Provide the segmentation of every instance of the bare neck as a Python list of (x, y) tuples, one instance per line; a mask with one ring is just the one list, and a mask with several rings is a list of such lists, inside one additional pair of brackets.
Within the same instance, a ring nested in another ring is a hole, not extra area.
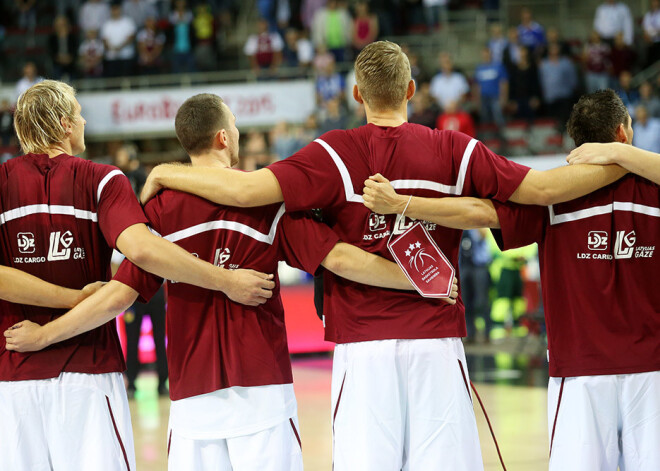
[(197, 167), (215, 167), (226, 168), (231, 167), (231, 158), (229, 154), (226, 150), (218, 150), (212, 149), (194, 156), (190, 155), (192, 166)]
[(48, 149), (44, 152), (50, 157), (48, 158), (53, 158), (58, 156), (62, 154), (73, 155), (73, 151), (70, 142), (65, 141), (54, 145)]
[(365, 104), (365, 107), (367, 122), (378, 126), (391, 127), (397, 127), (407, 122), (407, 101), (398, 109), (394, 110), (377, 111), (369, 109), (368, 105)]

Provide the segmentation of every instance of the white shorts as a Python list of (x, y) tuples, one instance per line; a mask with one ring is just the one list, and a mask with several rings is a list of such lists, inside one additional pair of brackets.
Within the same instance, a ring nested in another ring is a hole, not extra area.
[(646, 373), (619, 375), (587, 376), (563, 378), (550, 377), (548, 392), (548, 424), (551, 443), (549, 471), (578, 471), (589, 470), (616, 471), (618, 466), (623, 471), (660, 470), (660, 371)]
[(450, 470), (473, 471), (484, 470), (462, 342), (457, 338), (442, 339), (388, 340), (340, 344), (335, 347), (332, 382), (333, 463), (335, 471), (426, 471), (440, 468)]
[(193, 439), (177, 435), (176, 430), (170, 429), (168, 433), (168, 471), (204, 471), (208, 470), (221, 471), (303, 471), (302, 453), (297, 415), (275, 426), (262, 431), (247, 435), (221, 439)]
[(123, 378), (120, 373), (97, 374), (63, 373), (58, 377), (50, 379), (0, 382), (0, 469), (16, 471), (87, 471), (134, 471), (136, 467), (130, 415)]

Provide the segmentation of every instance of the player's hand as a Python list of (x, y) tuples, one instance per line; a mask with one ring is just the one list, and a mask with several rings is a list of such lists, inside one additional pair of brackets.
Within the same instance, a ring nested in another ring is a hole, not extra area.
[(97, 281), (86, 285), (80, 291), (80, 298), (78, 302), (80, 302), (86, 298), (94, 294), (106, 284), (106, 282)]
[(364, 183), (363, 193), (364, 205), (372, 211), (376, 213), (385, 214), (400, 214), (404, 209), (407, 201), (407, 197), (397, 194), (390, 182), (380, 174), (371, 176)]
[(148, 177), (142, 189), (140, 196), (140, 202), (144, 205), (158, 193), (163, 187), (158, 181), (159, 169), (162, 166), (156, 166), (151, 172)]
[(10, 351), (25, 352), (37, 351), (43, 349), (48, 345), (43, 334), (43, 327), (31, 321), (25, 320), (14, 325), (5, 331), (4, 335), (6, 339), (6, 349)]
[(575, 149), (569, 154), (566, 160), (571, 164), (586, 164), (605, 165), (617, 163), (617, 158), (622, 150), (625, 150), (624, 144), (616, 143), (586, 143)]
[(456, 304), (456, 300), (458, 296), (458, 281), (456, 277), (454, 277), (450, 297), (446, 298), (441, 298), (442, 300), (448, 304), (452, 305)]
[(223, 290), (230, 299), (235, 302), (251, 306), (257, 306), (263, 304), (272, 297), (272, 289), (275, 287), (274, 276), (247, 269), (231, 270), (232, 280), (229, 289)]

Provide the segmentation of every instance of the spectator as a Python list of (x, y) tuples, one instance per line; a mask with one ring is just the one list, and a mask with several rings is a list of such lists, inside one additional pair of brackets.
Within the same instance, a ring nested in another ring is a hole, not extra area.
[(660, 60), (660, 0), (651, 0), (651, 8), (644, 16), (642, 25), (644, 32), (644, 38), (648, 45), (646, 57), (647, 59), (647, 67)]
[(570, 59), (560, 55), (560, 47), (556, 44), (549, 45), (548, 57), (541, 62), (539, 72), (541, 87), (545, 104), (549, 115), (559, 120), (563, 128), (569, 116), (574, 96), (577, 90), (578, 83), (577, 74), (574, 66)]
[(616, 80), (622, 72), (627, 71), (631, 72), (635, 67), (637, 58), (637, 54), (633, 48), (625, 43), (623, 37), (623, 33), (619, 32), (615, 37), (614, 42), (610, 56), (611, 70), (611, 78), (614, 78), (612, 85), (614, 88), (616, 85)]
[(424, 12), (428, 30), (431, 31), (437, 28), (441, 25), (446, 29), (448, 22), (448, 6), (449, 0), (421, 0), (424, 7)]
[(124, 0), (123, 2), (122, 9), (123, 15), (130, 18), (134, 23), (138, 29), (143, 27), (148, 17), (157, 18), (158, 14), (154, 5), (150, 2), (146, 0)]
[(503, 31), (501, 23), (495, 23), (491, 25), (491, 34), (488, 42), (488, 46), (490, 50), (491, 54), (492, 60), (497, 63), (503, 63), (504, 59), (504, 53), (508, 45), (507, 39), (503, 35)]
[(251, 171), (263, 168), (270, 164), (273, 159), (270, 152), (265, 137), (265, 133), (253, 129), (248, 131), (245, 145), (243, 148), (244, 155), (240, 160), (244, 170)]
[(103, 43), (98, 37), (98, 32), (93, 29), (85, 31), (85, 37), (78, 50), (79, 65), (81, 69), (83, 76), (88, 78), (99, 77), (103, 74), (103, 67), (104, 47)]
[(327, 0), (303, 0), (301, 7), (301, 19), (304, 29), (308, 31), (312, 29), (314, 19), (318, 11), (319, 11), (325, 7)]
[(352, 45), (356, 56), (364, 47), (377, 39), (379, 33), (378, 28), (378, 19), (376, 15), (370, 13), (368, 3), (364, 2), (358, 2), (355, 7), (355, 17), (353, 27), (353, 34)]
[(401, 46), (402, 50), (408, 57), (410, 65), (411, 71), (411, 77), (418, 85), (424, 82), (428, 82), (430, 79), (427, 72), (420, 61), (419, 56), (416, 52), (412, 51), (407, 45), (403, 44)]
[(366, 115), (366, 111), (363, 104), (358, 104), (358, 106), (352, 109), (352, 114), (348, 118), (346, 124), (346, 129), (354, 129), (358, 127), (363, 126), (367, 124)]
[(508, 75), (506, 69), (502, 64), (493, 61), (490, 50), (487, 46), (482, 49), (482, 63), (478, 65), (475, 71), (475, 78), (477, 93), (480, 103), (480, 119), (482, 123), (488, 123), (495, 122), (500, 128), (506, 125), (502, 109), (508, 96), (509, 89)]
[(17, 22), (19, 28), (28, 30), (30, 35), (33, 35), (36, 25), (37, 20), (36, 17), (36, 0), (14, 0), (18, 15)]
[(634, 103), (635, 107), (639, 106), (643, 106), (647, 111), (649, 116), (653, 118), (660, 118), (660, 98), (654, 95), (652, 86), (647, 80), (640, 85), (639, 92), (639, 98), (635, 104)]
[(507, 33), (508, 40), (505, 48), (502, 55), (502, 60), (507, 70), (511, 70), (518, 62), (520, 60), (521, 50), (526, 48), (521, 45), (519, 41), (517, 28), (511, 26)]
[(36, 65), (32, 62), (27, 62), (23, 67), (23, 75), (21, 79), (16, 83), (14, 97), (14, 103), (16, 103), (19, 97), (29, 88), (33, 85), (42, 81), (44, 79), (38, 75)]
[(14, 135), (13, 124), (13, 112), (9, 99), (3, 98), (0, 102), (0, 147), (6, 148), (10, 146)]
[(438, 108), (430, 94), (428, 83), (422, 83), (410, 102), (409, 122), (427, 126), (433, 130), (436, 126), (438, 115)]
[(458, 131), (472, 137), (476, 137), (475, 123), (471, 115), (458, 107), (458, 101), (452, 101), (446, 105), (445, 110), (437, 119), (436, 128), (442, 130), (447, 130)]
[(215, 20), (209, 4), (197, 4), (192, 24), (194, 40), (194, 51), (195, 61), (197, 68), (207, 71), (215, 70), (216, 66), (215, 31)]
[(324, 45), (335, 58), (335, 62), (342, 63), (346, 58), (346, 50), (352, 39), (352, 20), (345, 5), (337, 0), (328, 0), (326, 7), (317, 11), (313, 21), (312, 32), (313, 41), (316, 46)]
[(306, 143), (314, 141), (320, 135), (317, 118), (315, 113), (311, 113), (307, 118), (304, 123), (302, 130), (301, 137), (301, 141)]
[(520, 44), (528, 48), (532, 53), (539, 54), (541, 50), (546, 43), (545, 32), (543, 27), (532, 19), (532, 13), (530, 9), (525, 7), (521, 11), (521, 23), (518, 27), (518, 36)]
[(165, 36), (162, 32), (158, 31), (156, 17), (147, 17), (145, 21), (144, 28), (140, 30), (137, 36), (138, 56), (138, 65), (140, 73), (145, 74), (152, 74), (161, 72), (163, 67), (163, 50), (165, 42)]
[(640, 96), (638, 91), (632, 87), (632, 74), (628, 71), (622, 71), (619, 77), (619, 83), (616, 91), (632, 116), (634, 116), (634, 104), (639, 100)]
[(319, 130), (321, 134), (338, 129), (345, 129), (347, 126), (347, 117), (342, 105), (340, 97), (335, 97), (325, 102), (325, 108), (322, 113), (323, 117), (320, 123)]
[(633, 21), (632, 16), (628, 7), (625, 3), (614, 0), (608, 0), (598, 6), (595, 14), (593, 26), (602, 39), (611, 43), (619, 32), (623, 33), (624, 43), (630, 46), (633, 44)]
[(79, 11), (78, 19), (78, 23), (83, 33), (85, 33), (90, 30), (100, 31), (102, 27), (110, 17), (110, 7), (104, 0), (89, 0), (84, 3)]
[(647, 110), (644, 106), (638, 106), (635, 110), (635, 120), (633, 124), (633, 145), (639, 148), (656, 153), (660, 153), (660, 119), (649, 117)]
[(283, 51), (284, 65), (291, 67), (301, 67), (306, 69), (310, 68), (314, 57), (314, 49), (310, 40), (305, 36), (304, 32), (301, 32), (293, 28), (286, 29), (285, 38), (285, 42)]
[(486, 228), (464, 231), (461, 241), (459, 261), (462, 296), (465, 307), (467, 335), (466, 343), (474, 343), (476, 339), (475, 317), (482, 317), (485, 322), (485, 343), (490, 343), (490, 333), (492, 326), (492, 321), (490, 317), (489, 292), (491, 283), (489, 267), (492, 258), (486, 237), (488, 232)]
[(589, 42), (585, 45), (583, 53), (583, 58), (585, 69), (585, 73), (586, 89), (587, 93), (592, 93), (600, 89), (604, 89), (609, 88), (609, 80), (610, 60), (611, 50), (608, 44), (604, 43), (596, 31), (592, 31), (590, 37)]
[(281, 121), (274, 126), (270, 132), (270, 140), (272, 151), (279, 160), (282, 160), (292, 155), (303, 147), (306, 143), (301, 143), (297, 130), (291, 125), (285, 121)]
[(111, 77), (128, 76), (133, 74), (133, 71), (136, 53), (134, 43), (136, 28), (133, 20), (123, 15), (121, 5), (115, 2), (111, 7), (111, 14), (110, 18), (102, 27), (100, 36), (104, 43), (105, 57), (104, 72), (106, 76)]
[(529, 58), (529, 53), (526, 48), (522, 48), (520, 52), (520, 61), (510, 70), (510, 89), (509, 93), (510, 101), (509, 105), (515, 117), (532, 121), (531, 120), (535, 118), (541, 103), (541, 93), (538, 72), (536, 65)]
[(542, 49), (543, 53), (538, 58), (547, 57), (547, 49), (550, 44), (555, 44), (559, 45), (560, 49), (560, 55), (570, 57), (573, 55), (569, 43), (561, 38), (558, 29), (553, 27), (549, 27), (547, 31), (546, 38), (547, 41), (545, 47)]
[(256, 73), (261, 75), (265, 71), (269, 72), (273, 76), (282, 62), (282, 51), (284, 47), (284, 43), (281, 37), (278, 33), (269, 31), (268, 21), (262, 18), (257, 21), (257, 33), (249, 36), (244, 48), (244, 53), (249, 57), (252, 69)]
[(432, 78), (430, 86), (430, 92), (440, 106), (444, 109), (452, 102), (459, 104), (463, 101), (464, 97), (469, 91), (469, 86), (467, 81), (462, 74), (454, 70), (451, 58), (448, 53), (442, 52), (439, 57), (440, 65), (440, 72)]
[(316, 86), (317, 102), (319, 106), (324, 107), (330, 101), (337, 98), (340, 102), (344, 102), (345, 79), (343, 75), (335, 70), (335, 66), (334, 61), (329, 61), (324, 64), (323, 68), (318, 71), (318, 75), (316, 81)]
[(73, 78), (75, 74), (75, 60), (78, 47), (76, 37), (72, 32), (68, 19), (64, 16), (59, 16), (55, 18), (53, 29), (54, 30), (49, 39), (49, 50), (52, 61), (54, 78), (58, 80), (64, 79), (69, 80)]
[(195, 70), (194, 57), (192, 47), (192, 29), (191, 25), (193, 20), (192, 12), (187, 7), (186, 0), (176, 0), (174, 10), (170, 15), (169, 20), (172, 27), (173, 34), (172, 57), (172, 73), (181, 73), (192, 72)]

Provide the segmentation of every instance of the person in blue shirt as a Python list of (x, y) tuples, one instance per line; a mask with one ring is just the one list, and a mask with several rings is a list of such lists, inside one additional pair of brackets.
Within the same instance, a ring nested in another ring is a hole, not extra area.
[(480, 118), (482, 123), (487, 123), (494, 122), (500, 127), (505, 126), (505, 121), (502, 109), (502, 105), (506, 102), (508, 95), (508, 75), (506, 69), (503, 64), (493, 61), (491, 52), (489, 47), (482, 48), (482, 63), (478, 65), (475, 71), (475, 82), (478, 88), (481, 107)]
[(542, 49), (547, 42), (544, 28), (538, 23), (532, 20), (532, 11), (528, 8), (523, 8), (521, 11), (521, 23), (518, 28), (519, 43), (528, 48), (533, 55), (537, 55)]

